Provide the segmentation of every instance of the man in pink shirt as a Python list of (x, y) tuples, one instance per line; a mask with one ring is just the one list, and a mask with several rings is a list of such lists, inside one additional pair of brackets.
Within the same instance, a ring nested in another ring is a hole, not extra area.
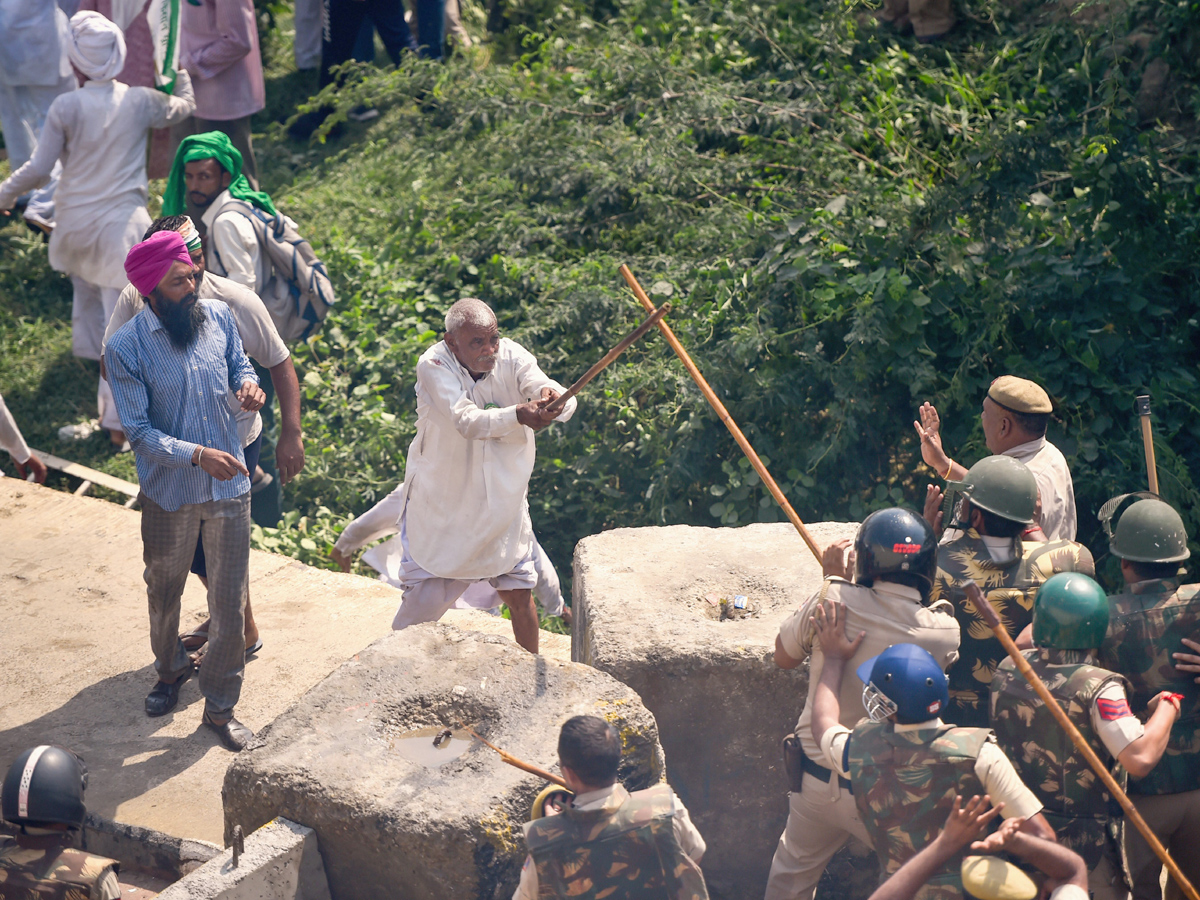
[(173, 149), (188, 135), (213, 131), (223, 131), (242, 155), (244, 173), (254, 189), (258, 187), (256, 165), (251, 140), (250, 118), (265, 107), (265, 87), (253, 0), (190, 0), (182, 5), (182, 38), (180, 64), (192, 77), (196, 100), (196, 112), (192, 118), (172, 129)]

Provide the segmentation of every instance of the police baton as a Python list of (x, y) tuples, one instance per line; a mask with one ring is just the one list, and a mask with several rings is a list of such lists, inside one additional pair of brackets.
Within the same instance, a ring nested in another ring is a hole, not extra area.
[(1001, 643), (1014, 663), (1113, 797), (1118, 801), (1128, 819), (1133, 823), (1185, 894), (1191, 900), (1200, 900), (1200, 896), (1108, 770), (1030, 665), (1002, 625), (996, 612), (973, 580), (968, 579), (959, 583), (976, 612), (984, 620)]
[[(669, 326), (660, 320), (658, 326), (664, 337), (681, 361), (721, 421), (726, 426), (762, 481), (820, 564), (822, 560), (822, 553), (809, 532), (739, 427), (698, 369)], [(647, 312), (654, 312), (654, 306), (627, 265), (622, 264), (618, 270), (631, 290)]]
[(1135, 410), (1141, 421), (1141, 429), (1147, 468), (1148, 483), (1149, 491), (1157, 495), (1159, 491), (1151, 424), (1151, 399), (1149, 395), (1138, 395), (1135, 399)]

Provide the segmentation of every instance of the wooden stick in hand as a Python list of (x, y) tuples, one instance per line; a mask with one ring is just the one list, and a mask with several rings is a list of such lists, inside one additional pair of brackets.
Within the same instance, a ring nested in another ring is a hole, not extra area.
[(641, 338), (656, 325), (671, 308), (670, 303), (664, 303), (661, 307), (654, 311), (633, 331), (626, 336), (582, 376), (563, 394), (554, 400), (546, 407), (546, 411), (552, 411), (556, 415), (561, 412), (567, 402), (634, 343)]

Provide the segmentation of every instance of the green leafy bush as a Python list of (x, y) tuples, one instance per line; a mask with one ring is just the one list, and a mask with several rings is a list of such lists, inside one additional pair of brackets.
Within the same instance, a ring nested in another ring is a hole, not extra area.
[[(1154, 395), (1161, 487), (1197, 533), (1196, 440), (1198, 194), (1194, 122), (1139, 126), (1133, 103), (1147, 59), (1160, 54), (1171, 63), (1177, 112), (1195, 112), (1194, 4), (1139, 3), (1083, 21), (1056, 7), (1023, 11), (989, 0), (967, 7), (964, 24), (945, 44), (927, 47), (882, 33), (859, 5), (793, 0), (773, 4), (632, 2), (553, 4), (508, 0), (509, 27), (489, 65), (460, 55), (442, 66), (414, 60), (325, 95), (344, 114), (358, 103), (379, 107), (384, 116), (313, 149), (285, 143), (279, 131), (264, 146), (274, 193), (330, 265), (341, 300), (320, 336), (299, 354), (310, 462), (285, 499), (294, 512), (259, 541), (318, 564), (344, 519), (367, 508), (399, 481), (416, 419), (412, 391), (416, 358), (439, 337), (443, 312), (460, 296), (480, 295), (497, 309), (504, 332), (534, 350), (549, 373), (569, 383), (643, 316), (615, 270), (626, 261), (658, 301), (671, 299), (673, 327), (805, 519), (856, 518), (885, 504), (917, 504), (929, 479), (910, 423), (921, 400), (937, 402), (954, 458), (969, 463), (986, 453), (976, 413), (990, 379), (1007, 372), (1036, 378), (1054, 395), (1061, 412), (1050, 433), (1073, 464), (1083, 540), (1102, 552), (1094, 513), (1106, 497), (1145, 485), (1133, 394)], [(650, 335), (587, 390), (574, 421), (542, 432), (530, 500), (535, 529), (565, 576), (575, 542), (604, 528), (658, 524), (736, 525), (782, 518), (662, 339)]]

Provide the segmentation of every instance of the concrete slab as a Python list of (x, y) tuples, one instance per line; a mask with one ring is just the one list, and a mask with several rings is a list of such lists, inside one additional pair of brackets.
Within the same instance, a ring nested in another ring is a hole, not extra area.
[[(574, 620), (572, 658), (606, 671), (635, 690), (656, 718), (668, 765), (668, 780), (684, 802), (709, 846), (702, 865), (713, 897), (759, 899), (762, 895), (772, 856), (787, 815), (786, 784), (779, 741), (795, 726), (807, 689), (806, 667), (787, 672), (773, 663), (774, 642), (780, 623), (817, 589), (822, 579), (820, 566), (789, 523), (728, 528), (670, 527), (613, 530), (586, 538), (577, 545), (574, 562)], [(808, 526), (819, 546), (855, 534), (856, 524), (819, 523)], [(744, 596), (746, 611), (724, 604)]]
[[(145, 717), (143, 699), (154, 683), (145, 596), (139, 514), (108, 502), (64, 493), (0, 477), (0, 683), (5, 701), (0, 707), (0, 766), (31, 745), (59, 742), (84, 756), (91, 772), (87, 801), (89, 810), (106, 819), (159, 831), (172, 836), (221, 843), (223, 831), (220, 785), (231, 756), (199, 722), (203, 704), (195, 680), (185, 685), (178, 709), (160, 720)], [(371, 579), (311, 568), (289, 558), (252, 551), (250, 591), (265, 647), (248, 665), (238, 716), (251, 728), (260, 730), (335, 668), (389, 630), (400, 592)], [(511, 638), (510, 622), (475, 611), (453, 611), (445, 620)], [(182, 625), (186, 628), (206, 618), (206, 597), (197, 578), (184, 591)], [(569, 638), (542, 633), (543, 654), (568, 658)]]
[[(525, 653), (510, 640), (428, 623), (380, 639), (322, 682), (271, 724), (228, 768), (224, 785), (227, 837), (236, 824), (249, 830), (278, 815), (302, 822), (316, 830), (332, 895), (340, 900), (376, 898), (507, 900), (515, 890), (526, 851), (521, 828), (544, 781), (504, 763), (496, 752), (471, 739), (466, 726), (518, 758), (548, 771), (556, 767), (559, 726), (574, 714), (598, 715), (615, 724), (624, 748), (619, 778), (632, 791), (658, 782), (664, 766), (654, 719), (628, 687), (589, 667)], [(434, 735), (448, 727), (454, 736), (440, 751), (432, 745)]]
[(314, 830), (279, 817), (247, 836), (235, 866), (233, 848), (226, 850), (186, 877), (160, 892), (161, 900), (330, 900), (330, 893)]

